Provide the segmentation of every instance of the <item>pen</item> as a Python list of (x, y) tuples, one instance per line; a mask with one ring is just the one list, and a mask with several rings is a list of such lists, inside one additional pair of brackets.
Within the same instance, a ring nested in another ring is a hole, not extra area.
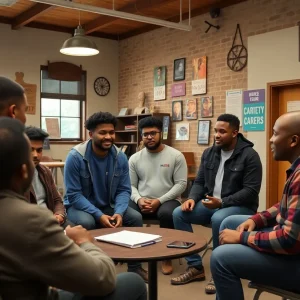
[(143, 247), (157, 243), (154, 241), (150, 241), (152, 242), (148, 242), (140, 245), (142, 246), (140, 247)]

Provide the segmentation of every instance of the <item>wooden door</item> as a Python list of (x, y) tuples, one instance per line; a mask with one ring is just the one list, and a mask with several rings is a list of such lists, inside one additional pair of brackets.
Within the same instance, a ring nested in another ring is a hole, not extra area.
[[(279, 115), (281, 115), (287, 112), (288, 102), (296, 101), (300, 101), (300, 85), (297, 85), (293, 86), (283, 87), (279, 89)], [(278, 164), (278, 195), (280, 199), (281, 197), (286, 179), (286, 170), (290, 167), (290, 163), (286, 161), (280, 161)]]
[[(268, 106), (268, 123), (267, 140), (269, 140), (273, 133), (273, 127), (276, 120), (279, 116), (287, 112), (288, 112), (288, 105), (295, 101), (300, 101), (300, 80), (294, 80), (296, 81), (291, 81), (269, 84), (268, 85), (268, 91), (269, 95), (268, 100), (269, 101)], [(267, 145), (267, 167), (268, 171), (267, 184), (267, 208), (275, 204), (280, 201), (283, 192), (283, 188), (286, 180), (286, 171), (290, 166), (290, 162), (278, 162), (274, 161), (273, 156), (270, 151), (269, 142)]]

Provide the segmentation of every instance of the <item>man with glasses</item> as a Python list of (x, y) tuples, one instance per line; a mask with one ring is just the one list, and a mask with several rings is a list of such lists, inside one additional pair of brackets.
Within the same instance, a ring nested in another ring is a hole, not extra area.
[[(72, 149), (67, 157), (65, 167), (65, 177), (66, 195), (64, 201), (67, 210), (68, 218), (77, 225), (81, 225), (85, 228), (89, 230), (102, 227), (109, 228), (121, 227), (122, 225), (132, 227), (142, 227), (143, 223), (141, 215), (128, 206), (130, 199), (131, 190), (128, 163), (127, 158), (123, 152), (113, 144), (115, 139), (115, 128), (117, 120), (114, 116), (107, 112), (99, 112), (94, 114), (86, 121), (85, 126), (89, 133), (91, 139), (76, 146)], [(138, 273), (147, 283), (148, 277), (147, 272), (141, 267), (141, 263), (136, 262), (132, 262), (128, 264), (128, 271)]]
[[(181, 195), (185, 189), (187, 184), (187, 167), (185, 159), (182, 153), (175, 149), (166, 145), (162, 144), (161, 135), (163, 124), (159, 119), (152, 117), (147, 117), (140, 120), (139, 127), (141, 133), (145, 148), (131, 156), (129, 163), (129, 170), (132, 192), (129, 206), (141, 213), (144, 218), (157, 218), (160, 223), (160, 227), (174, 229), (172, 214), (173, 210), (180, 205)], [(171, 261), (164, 261), (162, 264), (162, 270), (163, 274), (170, 274), (173, 272)]]

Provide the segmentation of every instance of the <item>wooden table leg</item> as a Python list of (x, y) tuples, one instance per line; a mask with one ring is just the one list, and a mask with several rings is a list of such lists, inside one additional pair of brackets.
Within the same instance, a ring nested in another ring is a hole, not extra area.
[(148, 286), (149, 300), (157, 300), (158, 298), (157, 278), (157, 261), (152, 261), (148, 262)]

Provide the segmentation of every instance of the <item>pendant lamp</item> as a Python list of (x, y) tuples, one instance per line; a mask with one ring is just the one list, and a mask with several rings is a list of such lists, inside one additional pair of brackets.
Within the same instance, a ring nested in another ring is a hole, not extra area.
[(75, 30), (74, 36), (68, 39), (64, 42), (62, 47), (60, 50), (61, 53), (66, 55), (77, 56), (93, 56), (99, 54), (99, 51), (95, 43), (89, 39), (85, 36), (85, 32), (81, 25), (79, 24), (77, 28)]

